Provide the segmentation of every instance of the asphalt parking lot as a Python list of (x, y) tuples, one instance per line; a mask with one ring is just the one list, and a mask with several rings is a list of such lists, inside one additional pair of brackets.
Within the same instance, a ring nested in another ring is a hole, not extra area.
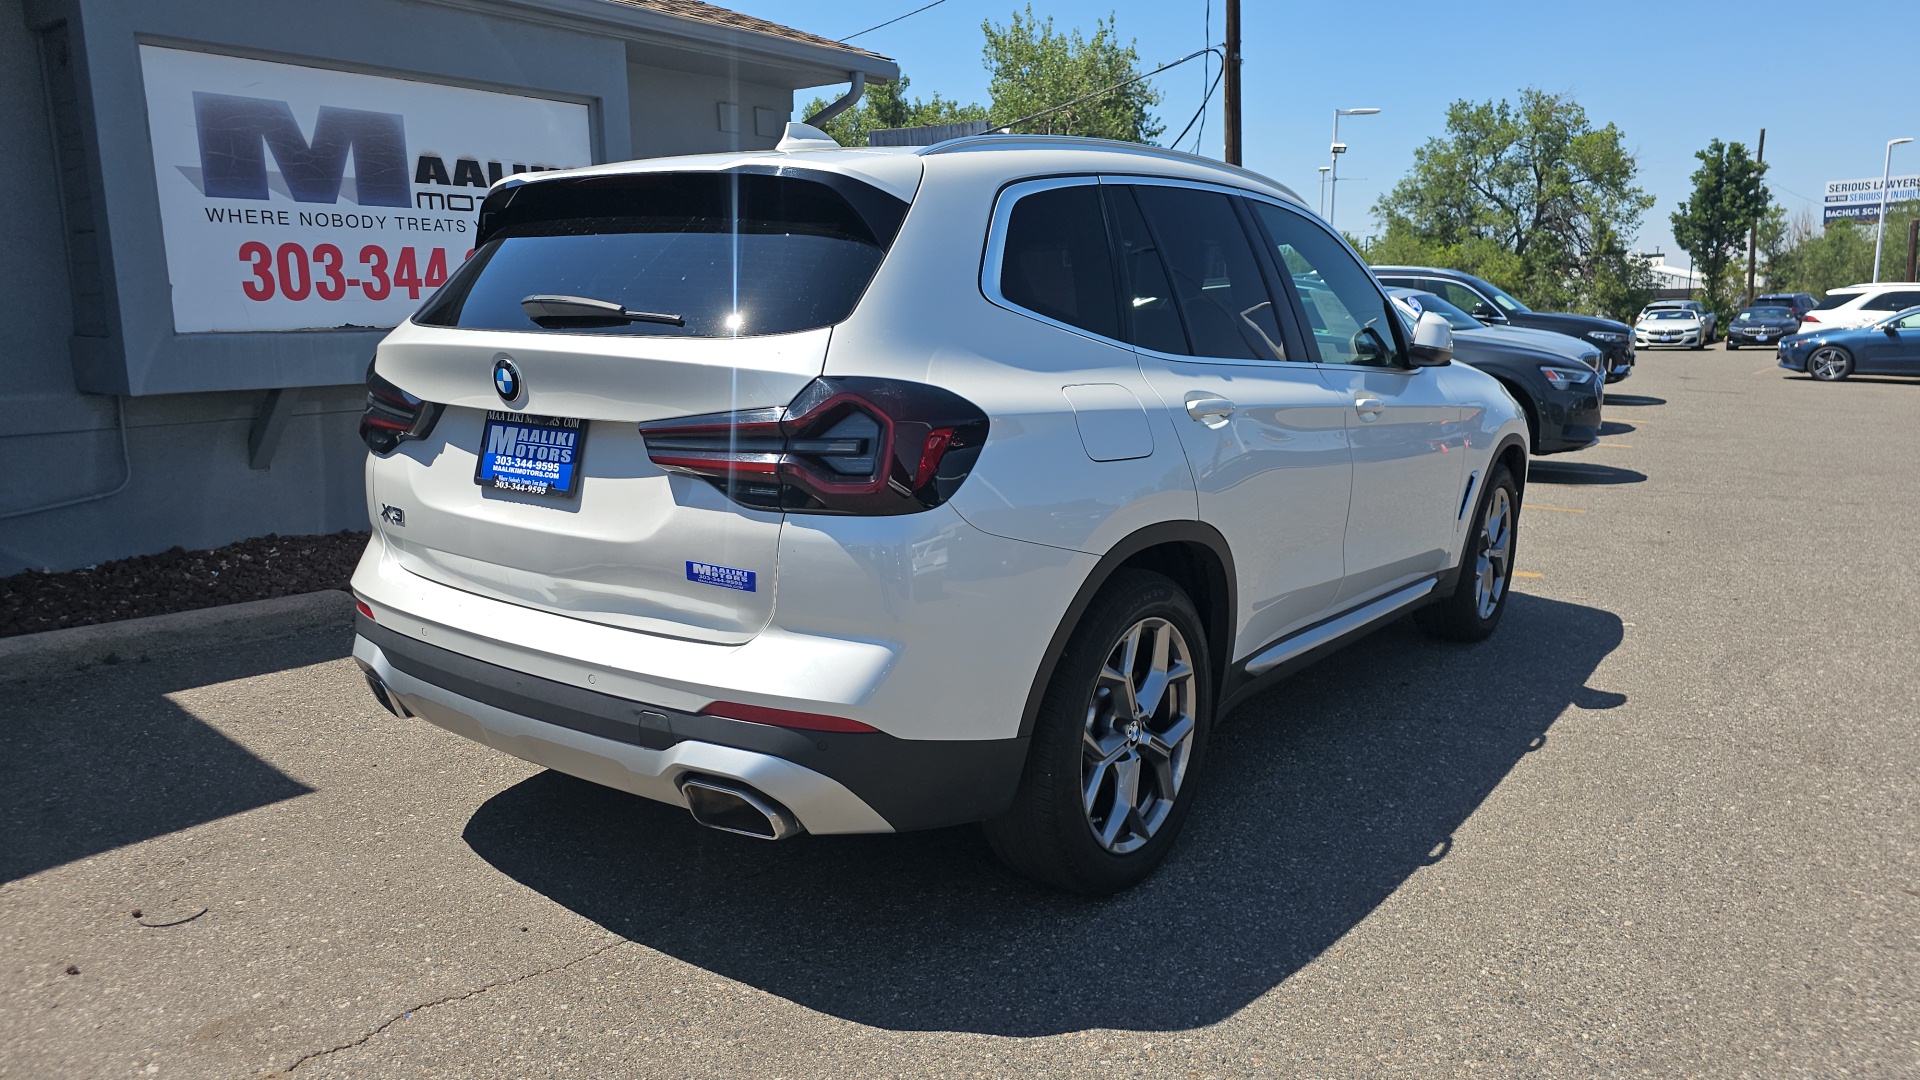
[(0, 1076), (1198, 1075), (1506, 1075), (1892, 1076), (1920, 1074), (1920, 682), (1913, 536), (1920, 533), (1920, 384), (1860, 378), (1829, 386), (1774, 370), (1771, 351), (1642, 352), (1638, 374), (1611, 393), (1600, 446), (1536, 463), (1525, 496), (1517, 593), (1496, 638), (1480, 647), (1436, 646), (1400, 622), (1244, 707), (1216, 742), (1205, 791), (1178, 853), (1142, 888), (1102, 902), (1053, 895), (999, 870), (975, 830), (766, 844), (698, 829), (685, 814), (542, 771), (376, 707), (349, 658), (346, 629), (268, 641), (185, 660), (124, 664), (0, 687)]

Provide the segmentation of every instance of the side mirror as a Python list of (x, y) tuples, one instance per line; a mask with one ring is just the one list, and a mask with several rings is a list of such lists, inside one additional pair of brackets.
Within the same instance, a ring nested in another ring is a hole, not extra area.
[(1485, 301), (1480, 301), (1470, 313), (1473, 317), (1482, 321), (1503, 323), (1507, 321), (1505, 316)]
[(1415, 325), (1410, 351), (1410, 361), (1416, 367), (1436, 367), (1450, 364), (1453, 352), (1453, 338), (1450, 326), (1444, 318), (1430, 310), (1421, 314)]

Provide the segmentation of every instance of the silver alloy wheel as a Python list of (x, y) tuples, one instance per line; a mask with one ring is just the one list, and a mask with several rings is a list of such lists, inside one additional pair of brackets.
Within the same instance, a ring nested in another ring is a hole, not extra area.
[(1169, 817), (1188, 768), (1196, 722), (1198, 679), (1184, 635), (1167, 619), (1149, 618), (1137, 622), (1114, 644), (1102, 666), (1085, 716), (1080, 798), (1088, 825), (1103, 848), (1116, 854), (1127, 854), (1145, 845)]
[(1816, 379), (1823, 381), (1836, 381), (1846, 374), (1849, 364), (1849, 358), (1845, 352), (1835, 346), (1823, 346), (1815, 351), (1809, 358), (1806, 370)]
[(1495, 487), (1492, 492), (1485, 518), (1477, 540), (1475, 591), (1476, 610), (1480, 619), (1485, 620), (1492, 617), (1507, 589), (1510, 577), (1513, 531), (1512, 502), (1506, 487)]

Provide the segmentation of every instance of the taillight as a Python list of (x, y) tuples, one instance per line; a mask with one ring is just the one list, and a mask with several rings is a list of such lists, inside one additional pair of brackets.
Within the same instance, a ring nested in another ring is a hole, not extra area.
[(944, 388), (881, 378), (825, 377), (813, 380), (788, 406), (680, 418), (640, 425), (651, 461), (665, 470), (702, 478), (744, 506), (789, 512), (882, 515), (916, 513), (942, 504), (968, 476), (987, 435), (990, 420), (978, 407)]
[(417, 398), (375, 373), (374, 363), (370, 361), (366, 376), (367, 404), (359, 423), (359, 433), (365, 443), (376, 453), (388, 454), (403, 441), (423, 438), (430, 433), (444, 406)]
[(1804, 323), (1818, 323), (1820, 320), (1812, 314), (1808, 314), (1803, 316), (1801, 321)]

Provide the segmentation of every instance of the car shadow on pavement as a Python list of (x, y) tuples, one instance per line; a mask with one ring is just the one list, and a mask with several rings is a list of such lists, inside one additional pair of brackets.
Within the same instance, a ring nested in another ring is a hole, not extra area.
[(1530, 482), (1563, 485), (1617, 485), (1643, 482), (1648, 479), (1645, 474), (1634, 470), (1585, 462), (1546, 462), (1535, 459), (1529, 463), (1528, 478)]
[(1603, 396), (1603, 405), (1630, 406), (1655, 406), (1668, 404), (1666, 399), (1644, 395), (1616, 394), (1607, 393)]
[(0, 830), (0, 883), (309, 792), (311, 788), (289, 777), (168, 699), (168, 693), (341, 658), (350, 647), (351, 633), (343, 631), (312, 633), (185, 658), (137, 659), (0, 687)]
[(1277, 986), (1350, 931), (1419, 869), (1453, 854), (1458, 828), (1569, 707), (1611, 709), (1626, 699), (1585, 683), (1623, 636), (1620, 619), (1603, 610), (1516, 593), (1495, 638), (1476, 646), (1435, 645), (1402, 620), (1250, 701), (1215, 736), (1199, 801), (1175, 852), (1153, 877), (1124, 895), (1098, 900), (1059, 894), (1014, 876), (997, 865), (976, 827), (878, 837), (804, 837), (776, 845), (698, 828), (685, 813), (547, 771), (501, 792), (476, 811), (464, 833), (470, 848), (502, 872), (555, 902), (641, 945), (820, 1012), (881, 1028), (1031, 1036), (1099, 1028), (1163, 1031), (1215, 1024)]

